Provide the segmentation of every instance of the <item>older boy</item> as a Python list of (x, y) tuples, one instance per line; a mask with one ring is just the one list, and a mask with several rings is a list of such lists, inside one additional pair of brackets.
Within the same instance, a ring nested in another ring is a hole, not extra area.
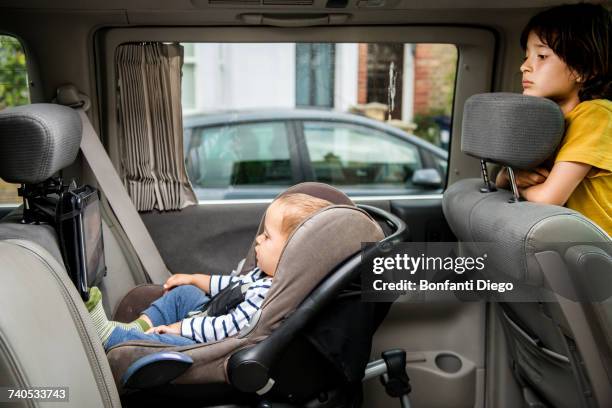
[(235, 335), (246, 325), (260, 308), (271, 285), (282, 251), (289, 236), (302, 221), (315, 212), (330, 205), (330, 202), (304, 194), (286, 194), (275, 200), (267, 209), (263, 234), (256, 236), (256, 249), (257, 267), (243, 276), (193, 274), (177, 274), (170, 277), (164, 285), (166, 293), (152, 304), (135, 322), (125, 324), (107, 320), (102, 305), (100, 291), (96, 288), (90, 289), (90, 298), (86, 304), (105, 349), (129, 340), (155, 341), (179, 346), (220, 340), (226, 337)]

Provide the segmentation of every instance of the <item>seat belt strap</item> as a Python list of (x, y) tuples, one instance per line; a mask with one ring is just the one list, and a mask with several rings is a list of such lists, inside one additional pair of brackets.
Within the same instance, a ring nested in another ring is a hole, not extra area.
[(135, 251), (145, 271), (153, 283), (160, 284), (164, 283), (171, 275), (151, 237), (118, 175), (109, 157), (84, 110), (78, 109), (82, 124), (82, 138), (80, 147), (83, 154), (99, 184), (99, 185)]

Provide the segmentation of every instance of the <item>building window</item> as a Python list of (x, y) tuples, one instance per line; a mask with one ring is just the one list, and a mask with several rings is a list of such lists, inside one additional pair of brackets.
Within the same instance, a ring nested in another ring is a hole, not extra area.
[(374, 102), (388, 105), (388, 118), (401, 118), (402, 114), (402, 88), (401, 84), (403, 72), (402, 70), (404, 59), (404, 44), (386, 43), (381, 43), (377, 44), (368, 44), (367, 49), (367, 65), (366, 98), (368, 103)]
[(335, 48), (334, 44), (310, 43), (301, 43), (296, 45), (296, 106), (301, 107), (318, 107), (333, 108), (334, 96)]
[(184, 110), (196, 110), (196, 66), (197, 62), (194, 43), (183, 43), (184, 57), (182, 72), (182, 105)]

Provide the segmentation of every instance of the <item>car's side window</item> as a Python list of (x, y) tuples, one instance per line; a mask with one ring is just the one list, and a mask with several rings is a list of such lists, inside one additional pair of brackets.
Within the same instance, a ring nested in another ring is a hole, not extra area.
[(182, 97), (185, 158), (189, 177), (199, 200), (224, 199), (273, 199), (288, 186), (305, 181), (317, 181), (337, 185), (350, 197), (425, 195), (442, 193), (446, 177), (448, 153), (459, 48), (452, 44), (373, 42), (365, 43), (313, 43), (309, 42), (257, 43), (183, 43), (185, 54), (182, 79)]
[(304, 121), (303, 126), (304, 136), (312, 168), (316, 181), (342, 186), (369, 186), (374, 185), (400, 187), (410, 187), (414, 171), (423, 168), (418, 147), (406, 140), (368, 127), (352, 124), (336, 122), (312, 121)]
[(186, 142), (186, 166), (190, 179), (200, 199), (218, 199), (227, 198), (228, 190), (235, 186), (290, 186), (293, 182), (287, 128), (287, 123), (280, 121), (237, 124), (223, 124), (215, 126), (195, 127), (185, 132)]
[[(9, 107), (27, 104), (30, 102), (25, 53), (23, 48), (19, 41), (15, 38), (10, 36), (0, 35), (0, 110)], [(17, 189), (18, 185), (8, 183), (0, 178), (0, 204), (18, 204), (21, 200), (17, 193)]]

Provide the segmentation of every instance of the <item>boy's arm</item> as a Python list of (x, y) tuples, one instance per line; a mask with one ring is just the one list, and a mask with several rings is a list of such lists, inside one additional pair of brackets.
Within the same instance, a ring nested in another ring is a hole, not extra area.
[[(541, 167), (533, 170), (514, 170), (517, 187), (522, 188), (527, 188), (545, 182), (550, 172), (545, 168)], [(498, 188), (508, 189), (510, 185), (507, 167), (504, 167), (498, 172), (495, 183)]]
[(572, 162), (557, 162), (544, 182), (540, 184), (525, 188), (519, 188), (520, 194), (527, 200), (532, 202), (557, 205), (564, 205), (580, 182), (586, 177), (593, 166), (584, 163)]

